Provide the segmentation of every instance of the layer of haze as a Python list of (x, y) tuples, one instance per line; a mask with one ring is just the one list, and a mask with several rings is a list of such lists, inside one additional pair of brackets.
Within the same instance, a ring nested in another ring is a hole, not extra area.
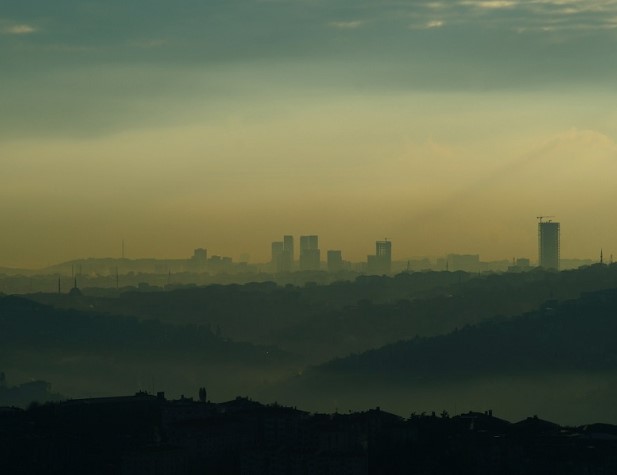
[(195, 247), (207, 247), (211, 254), (237, 256), (250, 252), (252, 262), (269, 259), (269, 243), (285, 234), (320, 234), (321, 249), (342, 249), (344, 258), (361, 261), (372, 251), (375, 239), (392, 238), (394, 258), (462, 252), (480, 253), (483, 260), (536, 255), (536, 215), (555, 215), (562, 224), (562, 257), (589, 257), (617, 252), (615, 210), (617, 165), (617, 0), (459, 1), (455, 2), (351, 0), (214, 0), (146, 1), (8, 0), (0, 9), (0, 212), (0, 266), (38, 267), (77, 257), (120, 256), (120, 241), (125, 238), (128, 257), (187, 257)]

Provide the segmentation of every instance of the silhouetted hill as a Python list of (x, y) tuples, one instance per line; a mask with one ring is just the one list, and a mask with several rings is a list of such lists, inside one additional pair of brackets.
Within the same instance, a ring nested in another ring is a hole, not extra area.
[(320, 366), (320, 370), (386, 378), (398, 378), (403, 374), (408, 378), (471, 378), (491, 373), (506, 374), (521, 372), (568, 371), (600, 371), (617, 369), (617, 289), (587, 294), (579, 299), (562, 303), (550, 302), (537, 311), (514, 318), (498, 318), (457, 330), (447, 335), (428, 338), (416, 338), (410, 341), (403, 341), (358, 355), (336, 360)]
[(448, 407), (489, 400), (511, 414), (521, 414), (525, 407), (540, 407), (544, 410), (553, 410), (554, 417), (563, 417), (566, 410), (577, 420), (585, 413), (617, 420), (617, 414), (611, 402), (617, 394), (617, 289), (584, 294), (581, 298), (560, 303), (549, 302), (536, 311), (512, 318), (500, 317), (441, 336), (402, 341), (360, 354), (334, 360), (308, 370), (291, 380), (284, 388), (291, 400), (319, 400), (330, 405), (344, 399), (365, 402), (369, 397), (382, 400), (401, 408), (405, 401), (425, 404), (431, 400)]
[(12, 379), (43, 378), (53, 382), (60, 392), (70, 395), (88, 394), (93, 390), (106, 395), (111, 390), (151, 386), (166, 382), (180, 391), (195, 384), (218, 381), (222, 387), (237, 391), (241, 385), (254, 379), (260, 381), (293, 364), (296, 358), (275, 348), (229, 341), (218, 336), (205, 326), (164, 324), (156, 320), (139, 320), (133, 317), (107, 316), (67, 309), (57, 309), (19, 297), (5, 297), (0, 299), (0, 355), (4, 370), (15, 375)]
[[(411, 396), (419, 407), (437, 397), (449, 411), (458, 403), (476, 407), (479, 400), (509, 404), (512, 418), (539, 406), (548, 413), (553, 406), (565, 412), (563, 393), (569, 393), (570, 412), (589, 410), (600, 415), (609, 394), (617, 394), (617, 378), (613, 378), (614, 350), (610, 343), (612, 303), (606, 303), (604, 310), (592, 310), (589, 296), (565, 304), (585, 292), (614, 287), (617, 282), (617, 265), (596, 265), (574, 271), (491, 275), (439, 272), (401, 274), (395, 277), (366, 277), (330, 285), (280, 286), (273, 283), (182, 288), (165, 290), (146, 288), (106, 295), (81, 288), (82, 295), (34, 294), (29, 297), (47, 305), (44, 309), (32, 308), (15, 330), (5, 368), (17, 382), (43, 378), (64, 394), (109, 394), (107, 386), (112, 385), (116, 391), (165, 386), (181, 392), (213, 381), (229, 395), (237, 392), (278, 397), (277, 381), (304, 372), (304, 377), (294, 378), (279, 392), (292, 404), (302, 403), (319, 410), (334, 410), (343, 399), (357, 405), (372, 400), (385, 400), (403, 409)], [(306, 364), (319, 364), (351, 353), (360, 354), (306, 372)], [(302, 356), (300, 360), (275, 356), (274, 347)], [(589, 319), (589, 325), (580, 327), (579, 314)], [(536, 310), (549, 299), (551, 309)], [(64, 325), (53, 325), (55, 314)], [(37, 311), (47, 316), (40, 322)], [(578, 313), (569, 317), (570, 307)]]
[(72, 310), (55, 309), (23, 298), (10, 296), (0, 299), (0, 344), (4, 348), (21, 348), (34, 347), (38, 349), (53, 348), (69, 349), (74, 348), (84, 351), (125, 351), (135, 353), (154, 351), (159, 355), (185, 352), (213, 358), (238, 359), (248, 363), (258, 364), (288, 355), (274, 348), (260, 348), (247, 343), (236, 343), (225, 340), (213, 333), (210, 328), (197, 325), (173, 325), (162, 323), (156, 320), (139, 320), (133, 317), (104, 316)]
[(599, 265), (566, 272), (533, 271), (521, 273), (478, 275), (461, 272), (437, 272), (403, 273), (394, 277), (362, 276), (353, 281), (302, 287), (290, 286), (281, 287), (272, 282), (237, 285), (217, 285), (162, 291), (129, 291), (112, 297), (90, 296), (88, 289), (84, 289), (84, 298), (76, 299), (66, 295), (40, 294), (30, 297), (53, 306), (75, 308), (103, 314), (130, 315), (145, 319), (152, 318), (171, 323), (206, 325), (237, 341), (245, 341), (263, 345), (271, 345), (302, 354), (314, 364), (379, 347), (404, 339), (442, 334), (498, 316), (512, 316), (531, 311), (549, 299), (560, 301), (579, 297), (583, 292), (608, 288), (617, 284), (617, 265)]
[(34, 274), (36, 271), (30, 269), (26, 269), (6, 267), (0, 267), (0, 276), (18, 276), (22, 275), (22, 276)]

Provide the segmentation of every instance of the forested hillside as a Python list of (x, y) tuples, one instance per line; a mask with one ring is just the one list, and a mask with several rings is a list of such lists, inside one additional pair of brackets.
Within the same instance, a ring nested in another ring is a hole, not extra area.
[(414, 338), (348, 357), (337, 359), (310, 369), (290, 380), (278, 390), (286, 391), (290, 398), (326, 401), (330, 404), (352, 399), (357, 405), (369, 399), (381, 400), (399, 409), (416, 406), (440, 409), (430, 404), (440, 404), (452, 411), (456, 405), (464, 406), (467, 401), (482, 401), (509, 414), (517, 415), (529, 406), (540, 407), (561, 419), (585, 413), (615, 419), (617, 414), (612, 402), (617, 395), (617, 288), (585, 294), (580, 298), (563, 302), (549, 302), (535, 311), (515, 317), (499, 317), (440, 336)]
[(156, 319), (170, 323), (203, 325), (228, 338), (263, 345), (274, 345), (301, 355), (312, 364), (376, 348), (404, 339), (445, 334), (459, 328), (499, 316), (512, 316), (535, 310), (546, 301), (578, 298), (582, 292), (617, 287), (617, 266), (596, 266), (558, 273), (538, 271), (521, 273), (477, 275), (460, 272), (428, 272), (400, 274), (394, 277), (364, 276), (353, 281), (300, 287), (292, 286), (278, 286), (273, 283), (183, 288), (165, 291), (130, 291), (107, 297), (90, 296), (87, 288), (82, 297), (74, 298), (68, 295), (38, 294), (29, 297), (57, 307), (81, 309), (106, 315), (130, 315), (143, 319)]
[(175, 387), (178, 392), (192, 390), (198, 385), (215, 385), (226, 394), (245, 390), (281, 373), (287, 374), (298, 366), (298, 358), (275, 348), (232, 342), (218, 336), (207, 327), (196, 325), (175, 325), (152, 320), (139, 320), (133, 317), (108, 316), (68, 309), (57, 309), (19, 297), (0, 297), (0, 358), (2, 369), (14, 380), (43, 379), (52, 382), (59, 392), (72, 396), (88, 394), (130, 393), (137, 389), (155, 390), (164, 387)]

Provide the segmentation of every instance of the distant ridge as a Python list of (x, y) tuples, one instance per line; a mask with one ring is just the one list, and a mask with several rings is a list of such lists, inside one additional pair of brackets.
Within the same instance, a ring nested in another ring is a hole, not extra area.
[(617, 288), (587, 293), (580, 298), (559, 303), (555, 301), (545, 303), (539, 310), (516, 317), (494, 319), (460, 329), (446, 335), (402, 341), (356, 355), (334, 360), (314, 368), (317, 373), (335, 373), (342, 377), (353, 376), (386, 380), (403, 376), (414, 379), (471, 378), (488, 374), (510, 374), (545, 371), (601, 371), (617, 369)]
[(31, 275), (41, 271), (38, 271), (30, 269), (17, 268), (5, 267), (0, 267), (0, 275), (18, 276), (19, 275)]
[(531, 407), (554, 418), (577, 423), (590, 419), (617, 421), (617, 409), (614, 404), (617, 394), (617, 288), (584, 294), (579, 298), (561, 303), (547, 302), (535, 311), (515, 317), (498, 317), (439, 336), (417, 338), (402, 341), (309, 368), (275, 388), (269, 394), (285, 394), (285, 400), (306, 404), (316, 401), (329, 408), (338, 407), (344, 400), (353, 400), (356, 407), (376, 399), (400, 412), (411, 405), (424, 408), (440, 406), (450, 410), (487, 403), (509, 417), (518, 417)]

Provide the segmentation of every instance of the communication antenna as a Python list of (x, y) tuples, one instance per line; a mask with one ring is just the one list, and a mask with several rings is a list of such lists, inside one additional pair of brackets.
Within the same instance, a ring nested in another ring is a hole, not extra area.
[[(554, 216), (538, 216), (535, 218), (539, 220), (539, 223), (542, 223), (543, 221), (543, 219), (552, 218), (556, 217)], [(548, 222), (550, 222), (553, 220), (549, 219)]]
[(123, 260), (125, 257), (125, 242), (123, 238), (122, 240), (122, 250), (121, 255)]

